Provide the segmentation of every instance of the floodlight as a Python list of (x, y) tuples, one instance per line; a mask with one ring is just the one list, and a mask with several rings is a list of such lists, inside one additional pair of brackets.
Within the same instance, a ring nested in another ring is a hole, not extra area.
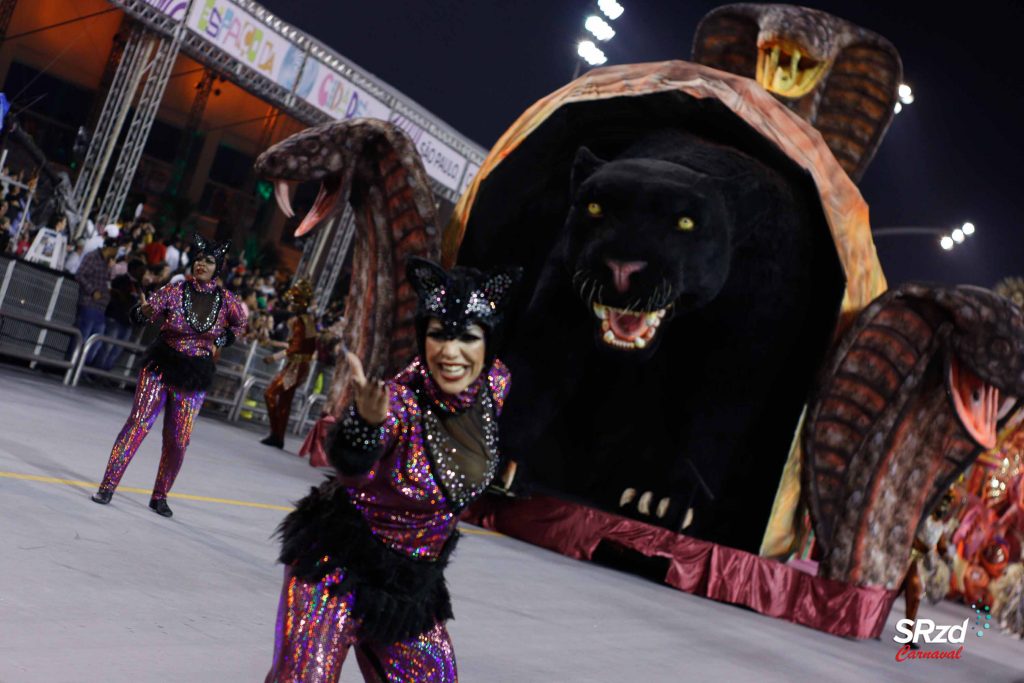
[(598, 0), (598, 8), (611, 20), (616, 20), (624, 11), (624, 7), (615, 0)]
[(614, 37), (615, 33), (614, 29), (606, 22), (597, 15), (591, 15), (586, 20), (584, 26), (597, 40), (606, 41)]

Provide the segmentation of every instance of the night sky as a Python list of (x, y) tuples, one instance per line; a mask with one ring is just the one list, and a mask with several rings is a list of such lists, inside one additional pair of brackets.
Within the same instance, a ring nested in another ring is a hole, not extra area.
[[(1024, 275), (1023, 189), (1019, 185), (1024, 115), (1024, 3), (1019, 0), (984, 0), (967, 3), (909, 2), (815, 2), (810, 5), (862, 25), (888, 38), (902, 55), (905, 81), (912, 85), (916, 101), (897, 116), (860, 186), (871, 208), (872, 226), (953, 226), (969, 220), (977, 225), (977, 234), (951, 252), (943, 252), (932, 237), (878, 237), (876, 244), (890, 285), (910, 280), (990, 286), (1006, 275)], [(570, 80), (575, 64), (575, 43), (583, 34), (582, 21), (593, 5), (583, 0), (449, 0), (340, 3), (335, 0), (265, 0), (262, 4), (288, 22), (330, 44), (334, 49), (412, 98), (487, 149), (527, 106)], [(620, 0), (626, 11), (614, 24), (617, 34), (604, 48), (611, 64), (689, 58), (695, 28), (705, 12), (724, 3), (673, 0)]]

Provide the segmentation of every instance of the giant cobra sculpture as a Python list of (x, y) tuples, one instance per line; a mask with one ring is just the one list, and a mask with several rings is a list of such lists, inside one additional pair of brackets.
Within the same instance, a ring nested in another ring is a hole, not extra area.
[(1024, 394), (1024, 314), (1012, 303), (988, 290), (972, 287), (941, 288), (907, 284), (881, 296), (862, 313), (826, 362), (817, 394), (811, 404), (804, 433), (804, 484), (816, 535), (823, 548), (823, 574), (828, 577), (860, 585), (880, 585), (898, 589), (908, 565), (911, 545), (920, 523), (959, 474), (996, 441), (997, 428)]

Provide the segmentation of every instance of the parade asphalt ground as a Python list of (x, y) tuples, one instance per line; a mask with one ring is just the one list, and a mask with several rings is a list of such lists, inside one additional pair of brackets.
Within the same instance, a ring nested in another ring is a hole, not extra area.
[[(290, 435), (284, 452), (258, 443), (264, 433), (204, 415), (197, 422), (185, 461), (169, 501), (175, 517), (165, 520), (146, 507), (159, 459), (161, 417), (128, 470), (110, 506), (89, 501), (132, 402), (128, 391), (63, 386), (56, 376), (0, 364), (0, 683), (252, 683), (262, 681), (271, 661), (275, 618), (282, 578), (273, 531), (292, 504), (325, 476), (295, 455), (300, 441)], [(895, 621), (903, 615), (898, 601), (881, 640), (857, 641), (835, 637), (737, 607), (692, 596), (626, 573), (571, 559), (465, 524), (465, 534), (447, 572), (456, 619), (448, 623), (463, 683), (641, 681), (803, 682), (924, 681), (1024, 682), (1024, 642), (993, 630), (980, 639), (970, 631), (961, 660), (896, 662)], [(921, 615), (942, 624), (958, 624), (974, 614), (967, 606), (950, 603), (922, 607)], [(352, 657), (340, 677), (344, 683), (362, 680)]]

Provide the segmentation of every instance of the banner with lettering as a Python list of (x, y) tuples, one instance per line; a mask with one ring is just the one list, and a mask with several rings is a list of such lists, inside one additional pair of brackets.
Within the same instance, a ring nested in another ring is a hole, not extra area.
[(188, 5), (188, 0), (144, 0), (145, 3), (153, 7), (174, 20), (179, 21), (184, 20)]
[(311, 104), (335, 119), (342, 120), (353, 118), (374, 118), (387, 120), (390, 113), (390, 107), (380, 100), (365, 91), (325, 64), (310, 59), (307, 63), (297, 94)]
[(428, 174), (446, 187), (454, 191), (458, 191), (464, 168), (467, 162), (465, 158), (446, 144), (439, 140), (413, 121), (397, 111), (393, 111), (389, 120), (407, 133), (416, 145)]
[(285, 59), (293, 45), (288, 40), (271, 29), (265, 24), (229, 0), (195, 0), (187, 20), (188, 28), (250, 68), (264, 76), (290, 90), (294, 83), (298, 69), (285, 69)]

